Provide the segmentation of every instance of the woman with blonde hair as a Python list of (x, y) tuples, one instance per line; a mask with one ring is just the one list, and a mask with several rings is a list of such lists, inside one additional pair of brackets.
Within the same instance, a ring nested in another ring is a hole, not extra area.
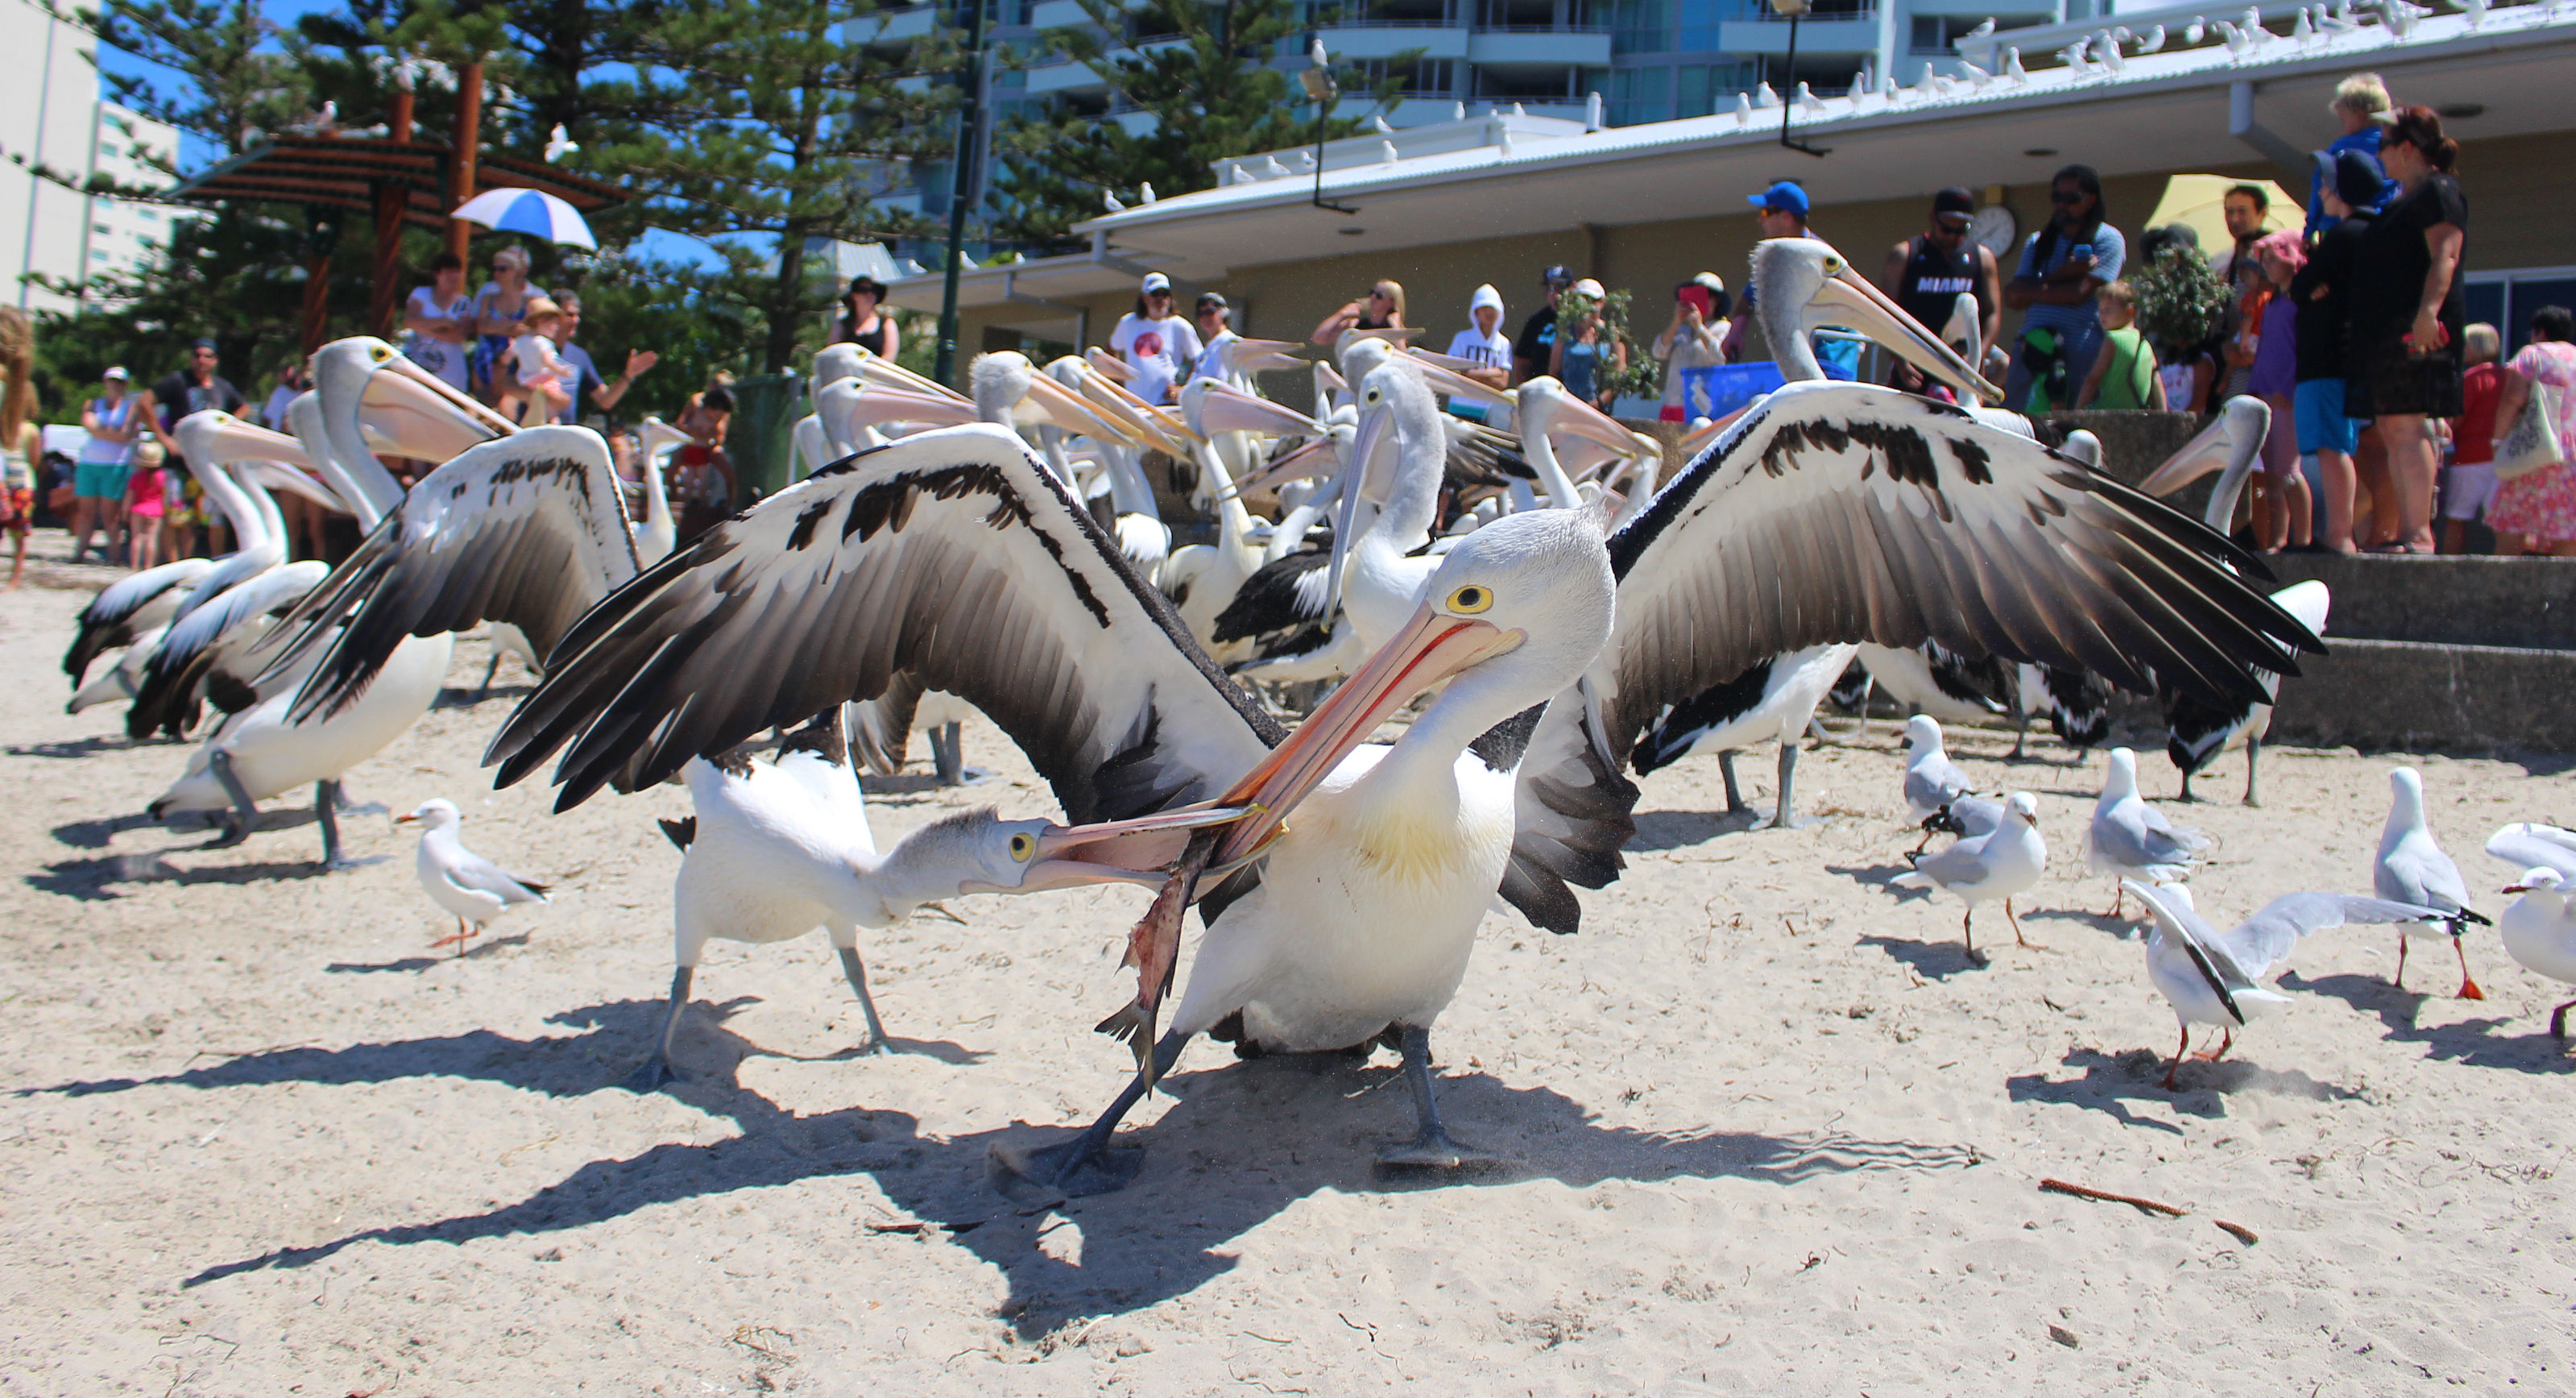
[(8, 590), (20, 588), (35, 501), (35, 463), (41, 459), (41, 430), (34, 424), (33, 335), (28, 318), (14, 307), (0, 306), (0, 391), (0, 532), (8, 535), (14, 550)]
[(1351, 331), (1402, 329), (1406, 327), (1406, 292), (1401, 284), (1391, 279), (1379, 279), (1365, 297), (1346, 303), (1318, 324), (1310, 338), (1314, 344), (1327, 346), (1336, 345), (1342, 336)]

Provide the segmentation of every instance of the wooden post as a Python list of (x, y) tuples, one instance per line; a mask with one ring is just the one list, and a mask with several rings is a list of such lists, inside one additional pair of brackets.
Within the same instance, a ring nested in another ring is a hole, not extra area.
[[(479, 120), (483, 81), (483, 64), (478, 60), (461, 64), (457, 69), (457, 107), (450, 167), (449, 209), (453, 210), (472, 198), (475, 192), (475, 170), (479, 139)], [(473, 226), (462, 220), (450, 219), (447, 231), (447, 250), (464, 259), (467, 255)]]
[(307, 256), (307, 280), (302, 303), (302, 353), (309, 356), (323, 344), (327, 336), (327, 291), (332, 258), (327, 250)]
[[(399, 265), (401, 237), (409, 204), (410, 186), (408, 179), (386, 178), (377, 183), (374, 208), (375, 238), (370, 309), (365, 332), (390, 338), (398, 329), (394, 315), (400, 302)], [(408, 72), (399, 72), (388, 121), (390, 141), (399, 143), (411, 140), (415, 98)]]

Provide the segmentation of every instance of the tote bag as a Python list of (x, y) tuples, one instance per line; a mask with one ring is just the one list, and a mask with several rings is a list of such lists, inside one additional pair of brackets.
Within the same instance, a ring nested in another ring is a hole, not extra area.
[(2507, 434), (2495, 443), (2492, 468), (2499, 482), (2515, 479), (2563, 462), (2567, 458), (2556, 429), (2559, 413), (2559, 389), (2549, 383), (2534, 381), (2524, 407)]

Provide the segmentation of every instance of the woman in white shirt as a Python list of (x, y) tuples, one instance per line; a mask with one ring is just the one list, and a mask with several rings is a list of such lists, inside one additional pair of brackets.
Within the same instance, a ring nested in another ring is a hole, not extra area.
[(1712, 272), (1703, 272), (1676, 288), (1673, 319), (1652, 344), (1652, 353), (1666, 364), (1659, 420), (1680, 423), (1695, 415), (1685, 400), (1685, 370), (1723, 364), (1723, 342), (1731, 329), (1729, 297), (1722, 279)]
[(1144, 277), (1135, 310), (1122, 318), (1114, 329), (1109, 348), (1123, 357), (1133, 376), (1131, 390), (1149, 403), (1170, 403), (1176, 386), (1190, 373), (1205, 348), (1188, 320), (1174, 314), (1171, 286), (1168, 276), (1155, 271)]
[(414, 289), (407, 301), (403, 323), (407, 336), (402, 350), (407, 358), (461, 392), (470, 391), (467, 360), (476, 323), (475, 300), (464, 293), (465, 266), (457, 254), (442, 252), (431, 262), (432, 285)]
[[(1446, 352), (1452, 357), (1473, 362), (1477, 367), (1463, 372), (1466, 377), (1499, 390), (1509, 387), (1514, 348), (1512, 339), (1500, 330), (1505, 318), (1505, 306), (1499, 291), (1489, 283), (1476, 287), (1470, 302), (1472, 328), (1455, 334)], [(1493, 399), (1453, 394), (1448, 405), (1453, 415), (1484, 422), (1501, 405), (1499, 392)]]

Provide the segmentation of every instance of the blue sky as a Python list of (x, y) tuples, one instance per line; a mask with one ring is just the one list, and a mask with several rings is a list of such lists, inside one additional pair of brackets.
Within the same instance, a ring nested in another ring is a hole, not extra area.
[[(632, 249), (639, 254), (661, 260), (706, 265), (721, 262), (711, 249), (697, 240), (653, 228), (637, 241)], [(97, 54), (101, 70), (122, 76), (144, 76), (166, 84), (171, 75), (118, 50), (101, 47)], [(335, 0), (264, 0), (262, 10), (281, 27), (291, 27), (304, 14), (338, 9)], [(190, 137), (182, 141), (181, 164), (186, 171), (200, 168), (214, 158), (214, 149)]]

